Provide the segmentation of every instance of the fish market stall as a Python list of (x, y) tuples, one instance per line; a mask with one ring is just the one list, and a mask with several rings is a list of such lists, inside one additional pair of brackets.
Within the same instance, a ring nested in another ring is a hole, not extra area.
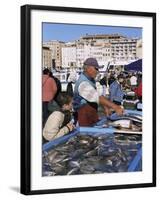
[(136, 92), (130, 91), (128, 92), (126, 92), (125, 99), (123, 101), (123, 107), (126, 109), (132, 110), (136, 110), (137, 109), (142, 111), (142, 108), (139, 108), (139, 104), (142, 104), (138, 98), (137, 97), (135, 93)]
[[(126, 111), (126, 114), (121, 118), (114, 113), (110, 118), (105, 117), (100, 120), (94, 127), (79, 127), (75, 130), (69, 134), (55, 140), (47, 143), (43, 145), (42, 165), (43, 167), (42, 176), (69, 175), (88, 174), (108, 173), (127, 172), (142, 171), (142, 127), (140, 129), (140, 124), (142, 125), (142, 118), (141, 120), (142, 113), (139, 111)], [(130, 128), (134, 128), (138, 123), (138, 130), (130, 130)]]

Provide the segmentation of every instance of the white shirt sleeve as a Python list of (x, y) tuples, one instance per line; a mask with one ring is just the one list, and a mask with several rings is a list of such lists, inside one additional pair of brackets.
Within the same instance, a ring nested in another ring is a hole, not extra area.
[(85, 81), (84, 81), (79, 85), (78, 90), (80, 96), (81, 96), (88, 101), (91, 102), (99, 103), (99, 95), (97, 91), (89, 82)]

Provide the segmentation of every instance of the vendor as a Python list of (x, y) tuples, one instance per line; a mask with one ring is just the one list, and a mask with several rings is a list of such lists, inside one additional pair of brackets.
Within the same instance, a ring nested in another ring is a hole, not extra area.
[(97, 60), (94, 58), (89, 58), (85, 60), (84, 65), (84, 70), (82, 74), (80, 76), (75, 85), (74, 91), (73, 102), (73, 107), (74, 109), (77, 113), (78, 122), (80, 126), (91, 126), (97, 122), (98, 120), (98, 105), (101, 104), (107, 113), (111, 107), (118, 115), (122, 115), (123, 113), (123, 109), (119, 106), (108, 100), (103, 96), (99, 96), (97, 89), (96, 91), (96, 86), (95, 79), (98, 73), (99, 67)]

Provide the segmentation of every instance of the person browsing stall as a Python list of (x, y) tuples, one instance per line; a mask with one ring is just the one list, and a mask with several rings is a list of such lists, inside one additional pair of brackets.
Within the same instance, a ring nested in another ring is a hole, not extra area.
[(44, 140), (49, 141), (53, 140), (66, 134), (67, 134), (74, 129), (74, 126), (72, 122), (71, 124), (71, 119), (72, 101), (72, 97), (70, 97), (66, 92), (62, 92), (58, 94), (56, 101), (55, 100), (53, 104), (52, 102), (52, 112), (49, 116), (46, 122), (43, 130), (43, 134)]
[(85, 60), (84, 65), (84, 70), (77, 81), (76, 82), (74, 90), (73, 103), (73, 107), (74, 109), (77, 113), (78, 122), (80, 126), (90, 126), (97, 122), (98, 120), (98, 105), (101, 104), (105, 110), (107, 112), (109, 108), (112, 108), (118, 115), (122, 115), (123, 113), (123, 109), (119, 106), (108, 100), (103, 96), (99, 96), (98, 92), (96, 89), (96, 84), (95, 79), (98, 73), (99, 67), (97, 60), (94, 58), (89, 58)]
[(42, 99), (43, 105), (42, 103), (43, 117), (43, 125), (44, 125), (48, 117), (48, 103), (53, 99), (54, 99), (55, 96), (57, 92), (57, 88), (55, 80), (50, 76), (50, 70), (47, 68), (43, 70), (42, 83)]
[(124, 97), (125, 93), (122, 89), (122, 85), (124, 81), (124, 79), (123, 75), (119, 74), (121, 75), (118, 75), (114, 82), (110, 85), (109, 90), (109, 99), (113, 102), (118, 105), (121, 105)]

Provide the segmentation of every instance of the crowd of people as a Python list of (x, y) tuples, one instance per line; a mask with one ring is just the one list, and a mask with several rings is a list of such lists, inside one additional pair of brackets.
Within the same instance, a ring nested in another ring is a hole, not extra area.
[[(67, 88), (67, 90), (62, 92), (61, 84), (59, 80), (55, 77), (52, 74), (48, 69), (43, 69), (42, 86), (42, 102), (43, 100), (42, 108), (43, 106), (42, 113), (43, 139), (43, 143), (50, 141), (69, 133), (74, 129), (76, 124), (80, 126), (92, 126), (99, 120), (98, 111), (98, 107), (100, 104), (103, 108), (106, 115), (110, 115), (111, 111), (115, 111), (118, 115), (122, 115), (124, 111), (123, 107), (121, 106), (126, 94), (125, 91), (128, 90), (134, 91), (138, 98), (142, 99), (142, 78), (139, 74), (133, 73), (126, 74), (120, 73), (121, 74), (109, 73), (105, 75), (99, 82), (102, 86), (103, 90), (102, 94), (99, 94), (96, 87), (96, 79), (100, 66), (95, 58), (89, 58), (84, 61), (83, 70), (79, 77), (75, 82), (74, 90), (72, 85), (72, 81), (69, 81)], [(106, 88), (109, 87), (109, 96), (106, 96)]]

